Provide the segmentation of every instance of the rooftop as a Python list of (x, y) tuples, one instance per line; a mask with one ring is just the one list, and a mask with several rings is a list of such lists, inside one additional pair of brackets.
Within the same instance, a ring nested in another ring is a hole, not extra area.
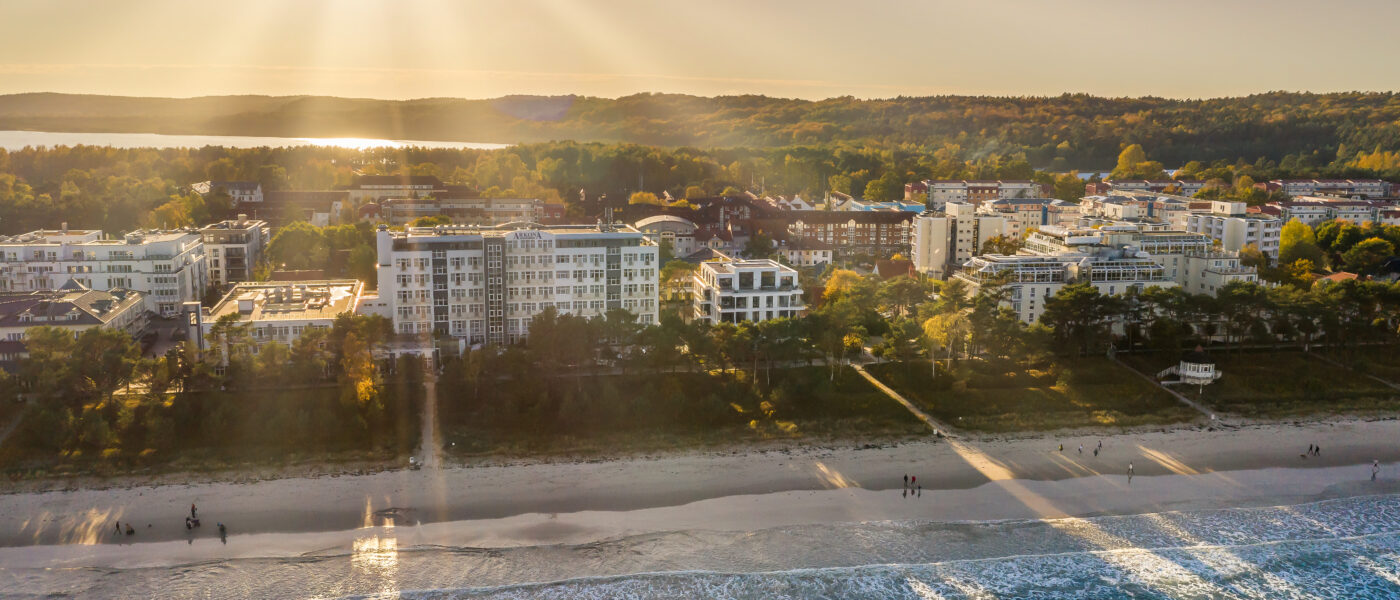
[(314, 280), (293, 282), (247, 282), (237, 284), (211, 309), (205, 319), (206, 325), (228, 314), (239, 314), (242, 321), (333, 319), (342, 314), (354, 312), (364, 285), (356, 280)]
[(142, 303), (144, 298), (141, 293), (123, 289), (104, 291), (92, 290), (70, 280), (60, 290), (4, 293), (0, 295), (0, 327), (24, 327), (44, 324), (63, 325), (100, 325), (108, 322), (127, 309)]

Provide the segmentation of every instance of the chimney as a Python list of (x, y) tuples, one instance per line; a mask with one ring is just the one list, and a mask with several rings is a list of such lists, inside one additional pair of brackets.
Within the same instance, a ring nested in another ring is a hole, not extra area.
[(240, 228), (246, 226), (248, 218), (247, 214), (243, 213), (237, 214), (237, 224)]
[(62, 222), (61, 225), (61, 231), (64, 235), (68, 233), (68, 223), (66, 222)]

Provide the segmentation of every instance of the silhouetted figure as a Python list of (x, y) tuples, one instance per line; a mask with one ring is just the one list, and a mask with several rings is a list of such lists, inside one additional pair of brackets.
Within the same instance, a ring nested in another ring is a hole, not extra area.
[(197, 519), (197, 509), (196, 505), (192, 502), (190, 509), (190, 515), (191, 519)]
[(907, 488), (909, 484), (909, 475), (905, 473), (904, 478), (904, 486)]
[(217, 524), (218, 528), (220, 537), (222, 543), (227, 544), (227, 531), (225, 525), (220, 522)]

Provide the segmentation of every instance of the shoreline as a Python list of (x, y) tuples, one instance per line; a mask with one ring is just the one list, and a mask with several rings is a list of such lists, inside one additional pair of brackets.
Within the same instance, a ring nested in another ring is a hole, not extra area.
[[(712, 527), (730, 529), (761, 525), (747, 518), (746, 501), (758, 507), (785, 494), (816, 495), (827, 499), (796, 512), (800, 522), (828, 522), (879, 519), (880, 514), (855, 510), (867, 505), (867, 493), (897, 497), (903, 473), (916, 475), (925, 495), (974, 495), (965, 500), (978, 506), (975, 490), (1002, 489), (976, 521), (1004, 516), (1037, 518), (1101, 513), (1094, 498), (1146, 487), (1123, 488), (1127, 462), (1133, 461), (1136, 481), (1173, 475), (1187, 481), (1217, 481), (1219, 487), (1193, 501), (1223, 498), (1236, 502), (1264, 496), (1240, 493), (1231, 479), (1248, 474), (1266, 488), (1275, 470), (1303, 488), (1367, 478), (1372, 458), (1392, 466), (1400, 461), (1400, 420), (1262, 425), (1237, 429), (1179, 429), (1103, 436), (1104, 452), (1097, 458), (1090, 454), (1098, 436), (932, 440), (866, 448), (811, 447), (669, 455), (618, 460), (459, 467), (239, 483), (192, 483), (10, 494), (0, 496), (0, 546), (24, 548), (57, 544), (97, 544), (89, 547), (137, 548), (163, 541), (188, 541), (183, 519), (191, 502), (198, 503), (204, 527), (195, 534), (201, 539), (216, 537), (215, 522), (227, 523), (235, 539), (269, 535), (341, 534), (394, 521), (399, 530), (448, 523), (513, 522), (531, 514), (585, 519), (574, 525), (589, 531), (588, 521), (604, 515), (676, 510), (708, 502), (735, 505), (707, 518)], [(1044, 493), (1045, 486), (1074, 486), (1107, 481), (1115, 486), (1084, 488), (1087, 498)], [(528, 538), (537, 543), (557, 543), (571, 537), (546, 525)], [(134, 522), (139, 533), (131, 538), (111, 534), (115, 521)], [(1162, 502), (1140, 498), (1119, 510), (1157, 510)], [(1311, 442), (1323, 447), (1321, 457), (1298, 458)], [(934, 518), (963, 518), (957, 511), (940, 509)], [(1027, 512), (1003, 501), (1019, 493), (1032, 495), (1016, 500)], [(1287, 497), (1286, 490), (1269, 488), (1272, 499)], [(1396, 467), (1386, 466), (1381, 478), (1394, 479)], [(509, 536), (484, 541), (506, 543)]]
[[(151, 473), (89, 474), (0, 481), (0, 499), (15, 494), (112, 490), (215, 484), (252, 484), (289, 479), (304, 480), (365, 476), (406, 471), (406, 459), (398, 460), (370, 460), (359, 458), (326, 461), (308, 460), (290, 464), (247, 464), (220, 470), (173, 470)], [(852, 451), (897, 448), (904, 445), (939, 443), (940, 439), (930, 434), (863, 438), (772, 439), (720, 445), (707, 445), (684, 448), (642, 448), (611, 453), (566, 452), (530, 454), (442, 454), (443, 470), (462, 470), (571, 464), (651, 461), (691, 457), (721, 457), (748, 454)], [(1187, 422), (1129, 427), (1086, 427), (1040, 431), (985, 432), (952, 430), (954, 438), (976, 444), (1032, 441), (1050, 439), (1104, 439), (1185, 432), (1236, 432), (1275, 427), (1300, 427), (1400, 421), (1400, 417), (1358, 414), (1331, 417), (1315, 416), (1275, 420), (1234, 419), (1214, 423), (1201, 419)]]

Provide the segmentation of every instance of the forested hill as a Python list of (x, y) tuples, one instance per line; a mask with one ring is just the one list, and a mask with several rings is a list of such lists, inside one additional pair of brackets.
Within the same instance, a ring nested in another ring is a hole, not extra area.
[(488, 100), (430, 99), (399, 101), (321, 97), (224, 96), (183, 99), (121, 97), (41, 93), (0, 96), (0, 129), (270, 136), (363, 137), (488, 142), (530, 142), (554, 140), (625, 142), (665, 146), (767, 147), (844, 142), (888, 144), (912, 143), (933, 148), (956, 143), (964, 155), (1025, 152), (1032, 165), (1054, 168), (1097, 168), (1111, 164), (1124, 144), (1137, 143), (1151, 149), (1154, 158), (1172, 166), (1186, 161), (1310, 155), (1327, 162), (1340, 150), (1400, 149), (1400, 97), (1393, 93), (1304, 94), (1276, 92), (1245, 97), (1198, 100), (1151, 98), (1105, 98), (1082, 95), (1022, 98), (955, 96), (862, 100), (846, 97), (812, 101), (752, 96), (699, 97), (680, 95), (642, 94), (620, 98), (514, 96)]

